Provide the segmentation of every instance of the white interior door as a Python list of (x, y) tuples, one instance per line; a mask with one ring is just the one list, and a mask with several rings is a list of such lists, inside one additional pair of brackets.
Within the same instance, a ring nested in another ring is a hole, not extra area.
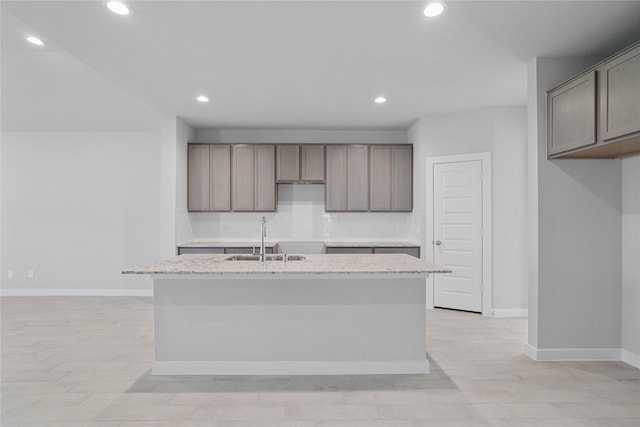
[(433, 164), (433, 226), (434, 264), (448, 267), (452, 270), (451, 274), (434, 274), (434, 306), (477, 312), (482, 312), (483, 264), (482, 223), (482, 162), (478, 160), (458, 162)]

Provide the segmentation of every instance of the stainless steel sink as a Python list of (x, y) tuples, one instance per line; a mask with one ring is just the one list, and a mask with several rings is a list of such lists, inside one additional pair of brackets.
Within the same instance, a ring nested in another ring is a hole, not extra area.
[[(302, 261), (306, 259), (306, 257), (302, 255), (295, 255), (275, 254), (270, 255), (266, 255), (266, 261), (283, 261), (286, 256), (286, 261)], [(227, 261), (260, 261), (260, 255), (235, 255), (224, 259)]]

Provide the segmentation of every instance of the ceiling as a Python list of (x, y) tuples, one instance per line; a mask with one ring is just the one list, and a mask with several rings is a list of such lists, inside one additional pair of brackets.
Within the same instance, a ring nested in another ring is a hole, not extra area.
[[(128, 1), (133, 13), (125, 18), (108, 12), (103, 1), (1, 1), (2, 130), (143, 130), (157, 127), (161, 116), (180, 116), (195, 128), (309, 129), (406, 129), (420, 116), (487, 107), (525, 105), (527, 62), (538, 56), (605, 56), (640, 38), (640, 1), (493, 1), (449, 1), (444, 15), (430, 20), (420, 13), (426, 2), (404, 1)], [(34, 33), (47, 44), (43, 47), (31, 46), (23, 38)], [(194, 97), (206, 93), (211, 102), (199, 104)], [(389, 100), (380, 106), (372, 101), (381, 94)]]

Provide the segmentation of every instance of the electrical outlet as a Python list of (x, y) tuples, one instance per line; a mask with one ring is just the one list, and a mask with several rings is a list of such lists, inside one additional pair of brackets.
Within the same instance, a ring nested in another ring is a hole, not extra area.
[(29, 279), (32, 279), (34, 276), (34, 270), (28, 270), (27, 275)]
[(12, 279), (14, 278), (14, 274), (13, 270), (8, 270), (8, 274), (7, 275), (8, 279)]

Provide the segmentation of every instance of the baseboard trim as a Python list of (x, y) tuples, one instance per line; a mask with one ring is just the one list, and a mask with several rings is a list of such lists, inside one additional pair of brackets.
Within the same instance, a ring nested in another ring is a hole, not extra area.
[(573, 348), (555, 349), (537, 349), (529, 344), (525, 344), (524, 349), (525, 354), (534, 360), (539, 361), (622, 361), (622, 350), (618, 348), (606, 348), (602, 349), (596, 348), (588, 349)]
[(261, 361), (155, 361), (152, 366), (152, 375), (357, 375), (380, 374), (428, 374), (430, 370), (429, 360), (409, 360), (407, 361)]
[(524, 308), (508, 308), (506, 309), (492, 309), (492, 313), (494, 317), (528, 317), (528, 309)]
[(32, 289), (4, 288), (0, 290), (0, 296), (153, 296), (153, 289)]
[(621, 360), (626, 363), (639, 369), (640, 369), (640, 354), (635, 353), (625, 349), (621, 349)]

